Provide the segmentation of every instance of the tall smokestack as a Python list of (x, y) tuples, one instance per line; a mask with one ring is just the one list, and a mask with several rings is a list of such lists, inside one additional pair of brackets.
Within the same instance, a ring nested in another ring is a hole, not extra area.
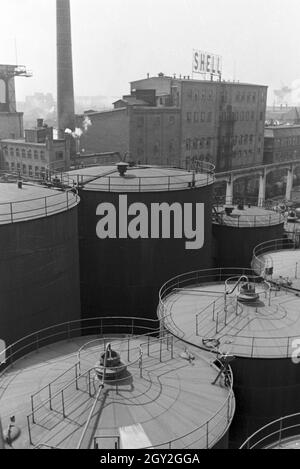
[(73, 81), (72, 47), (71, 30), (70, 0), (56, 0), (57, 22), (57, 108), (58, 128), (60, 136), (63, 136), (65, 129), (69, 128), (74, 131), (75, 127), (74, 90)]

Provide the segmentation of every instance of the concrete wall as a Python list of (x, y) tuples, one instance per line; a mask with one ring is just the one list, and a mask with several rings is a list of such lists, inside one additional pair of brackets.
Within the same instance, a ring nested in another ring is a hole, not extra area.
[(176, 108), (149, 108), (145, 107), (141, 108), (135, 107), (130, 110), (130, 154), (132, 160), (144, 164), (180, 166), (180, 111)]
[(80, 319), (79, 270), (78, 247), (77, 207), (68, 211), (48, 217), (12, 224), (0, 225), (0, 296), (1, 300), (0, 317), (0, 337), (9, 345), (25, 336), (43, 328), (67, 321)]
[(23, 113), (12, 113), (0, 112), (0, 139), (9, 138), (23, 138)]
[[(127, 109), (118, 109), (116, 110), (92, 114), (87, 114), (92, 124), (88, 129), (87, 133), (81, 137), (81, 149), (85, 149), (85, 153), (116, 152), (120, 152), (122, 155), (129, 150), (129, 117)], [(77, 126), (82, 127), (84, 116), (77, 116)]]

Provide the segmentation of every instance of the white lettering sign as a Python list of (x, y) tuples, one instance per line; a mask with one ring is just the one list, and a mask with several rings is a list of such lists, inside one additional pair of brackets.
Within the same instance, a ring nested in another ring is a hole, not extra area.
[(196, 73), (215, 75), (221, 76), (222, 72), (222, 60), (221, 56), (205, 52), (198, 50), (193, 50), (193, 72)]
[(171, 239), (186, 239), (185, 247), (189, 250), (201, 249), (204, 244), (204, 203), (185, 203), (181, 204), (177, 202), (170, 205), (167, 203), (152, 203), (150, 211), (145, 203), (135, 202), (128, 207), (127, 200), (127, 195), (119, 195), (119, 203), (117, 208), (111, 203), (100, 203), (96, 210), (96, 215), (101, 217), (96, 226), (96, 234), (99, 239), (125, 239), (129, 238), (134, 239)]

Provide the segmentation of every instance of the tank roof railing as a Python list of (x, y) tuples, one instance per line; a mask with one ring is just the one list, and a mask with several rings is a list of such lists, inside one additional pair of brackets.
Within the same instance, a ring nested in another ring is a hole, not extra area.
[(263, 242), (257, 245), (253, 250), (251, 265), (252, 269), (259, 275), (272, 277), (272, 273), (271, 275), (267, 273), (266, 269), (270, 269), (271, 273), (273, 270), (273, 261), (271, 256), (267, 256), (263, 259), (261, 259), (261, 256), (269, 252), (275, 252), (280, 250), (289, 249), (296, 249), (296, 242), (288, 238), (280, 238)]
[[(252, 269), (246, 268), (229, 267), (227, 268), (217, 268), (194, 271), (182, 274), (171, 279), (162, 286), (159, 292), (159, 298), (158, 315), (165, 328), (181, 340), (196, 346), (207, 351), (207, 347), (191, 342), (191, 339), (185, 339), (185, 333), (174, 323), (166, 303), (167, 298), (180, 290), (187, 291), (199, 286), (212, 283), (223, 283), (235, 274), (237, 276), (246, 275), (254, 281), (260, 283), (267, 283), (263, 277), (255, 274)], [(244, 351), (240, 352), (238, 356), (255, 357), (257, 351), (264, 349), (264, 358), (270, 358), (279, 357), (289, 358), (294, 350), (293, 344), (295, 340), (299, 339), (299, 335), (291, 336), (278, 336), (274, 337), (266, 336), (235, 335), (226, 333), (219, 335), (220, 329), (216, 333), (215, 322), (212, 321), (212, 327), (211, 331), (212, 335), (218, 334), (218, 340), (225, 339), (232, 342)], [(195, 323), (194, 336), (199, 335), (200, 319), (204, 313), (213, 318), (223, 313), (225, 304), (224, 297), (224, 292), (217, 291), (221, 296), (195, 315)], [(229, 305), (236, 314), (236, 302)], [(217, 354), (221, 352), (217, 349), (210, 349)], [(276, 304), (276, 308), (280, 307)]]
[[(143, 369), (143, 354), (149, 356), (149, 348), (153, 341), (160, 344), (167, 339), (167, 349), (173, 359), (174, 341), (182, 345), (182, 341), (171, 333), (165, 331), (158, 319), (149, 319), (134, 317), (108, 316), (83, 319), (61, 323), (35, 332), (9, 345), (0, 356), (0, 376), (20, 359), (32, 352), (52, 343), (73, 337), (82, 336), (82, 332), (91, 334), (96, 333), (104, 335), (107, 328), (110, 332), (112, 327), (117, 328), (119, 334), (131, 334), (144, 340), (140, 343), (139, 347), (133, 347), (139, 350), (132, 363), (140, 362), (137, 371), (142, 377)], [(92, 392), (89, 384), (94, 367), (89, 368), (82, 373), (78, 365), (79, 355), (75, 364), (36, 393), (31, 396), (32, 411), (27, 417), (27, 423), (30, 442), (33, 446), (32, 424), (34, 424), (37, 412), (48, 404), (51, 411), (52, 401), (56, 396), (60, 399), (62, 415), (66, 417), (66, 412), (64, 396), (64, 390), (72, 385), (78, 388), (78, 380), (84, 376), (89, 394), (92, 398)], [(214, 429), (219, 426), (220, 421), (227, 422), (223, 434), (228, 430), (235, 408), (235, 402), (233, 388), (233, 377), (232, 370), (228, 366), (227, 384), (228, 394), (218, 411), (205, 422), (194, 430), (175, 439), (153, 446), (155, 448), (176, 448), (186, 446), (185, 439), (195, 438), (194, 442), (202, 441), (204, 447), (210, 448), (222, 437), (215, 434)], [(48, 387), (49, 397), (37, 407), (34, 406), (33, 398)], [(206, 357), (200, 357), (219, 372), (222, 365), (214, 356), (213, 363)], [(56, 384), (56, 392), (51, 391), (51, 384), (57, 381), (60, 377), (64, 377), (63, 388)], [(65, 375), (70, 372), (75, 375), (66, 385)], [(96, 339), (103, 341), (106, 337)], [(40, 442), (37, 447), (44, 444)], [(129, 341), (127, 336), (124, 341)], [(169, 337), (172, 342), (170, 346)]]
[(241, 445), (239, 449), (260, 449), (265, 448), (271, 449), (271, 448), (281, 444), (283, 439), (284, 440), (299, 436), (299, 442), (300, 440), (300, 413), (295, 413), (277, 419), (267, 424), (258, 430), (245, 440), (245, 442)]
[[(128, 177), (125, 184), (118, 184), (118, 181), (124, 179), (117, 172), (117, 168), (112, 170), (110, 169), (108, 173), (92, 174), (85, 174), (73, 172), (73, 174), (65, 173), (61, 176), (63, 185), (70, 187), (82, 187), (87, 183), (90, 189), (97, 190), (101, 190), (107, 192), (116, 192), (125, 190), (129, 192), (166, 191), (182, 190), (190, 188), (191, 189), (209, 185), (213, 183), (215, 179), (214, 169), (216, 168), (210, 163), (204, 161), (198, 171), (188, 171), (182, 168), (177, 168), (159, 166), (129, 167), (127, 173)], [(179, 174), (149, 176), (145, 175), (130, 178), (129, 173), (140, 168), (146, 169), (171, 169)], [(203, 178), (196, 178), (196, 174), (203, 174)]]

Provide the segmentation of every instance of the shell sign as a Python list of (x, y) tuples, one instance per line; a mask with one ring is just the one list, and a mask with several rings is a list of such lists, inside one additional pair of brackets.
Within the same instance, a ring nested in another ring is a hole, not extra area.
[(198, 50), (193, 50), (193, 73), (206, 74), (215, 75), (221, 77), (222, 71), (222, 60), (221, 56), (213, 54)]

